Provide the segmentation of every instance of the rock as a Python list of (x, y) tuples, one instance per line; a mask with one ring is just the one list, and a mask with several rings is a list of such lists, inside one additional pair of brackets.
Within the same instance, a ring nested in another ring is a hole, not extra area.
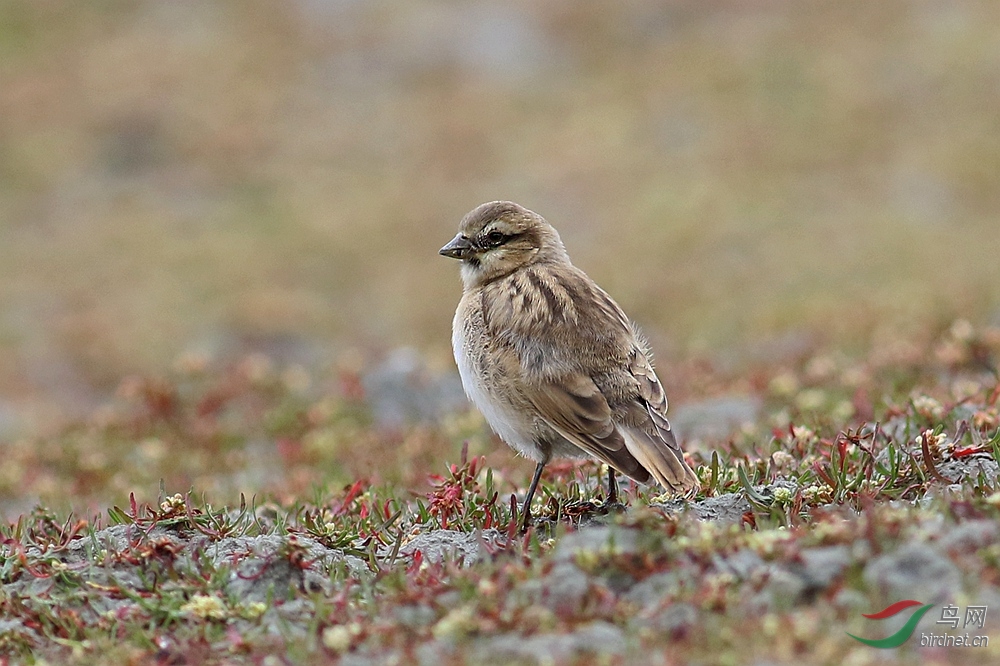
[(437, 617), (435, 611), (428, 606), (418, 605), (404, 605), (393, 608), (393, 613), (400, 624), (411, 629), (416, 629), (430, 626), (436, 621)]
[[(752, 509), (743, 492), (738, 492), (712, 497), (696, 502), (689, 502), (682, 499), (676, 499), (661, 503), (656, 503), (649, 505), (671, 513), (679, 513), (688, 512), (702, 521), (740, 522), (744, 513)], [(767, 500), (773, 500), (775, 490), (779, 488), (787, 489), (794, 495), (799, 487), (792, 481), (778, 478), (774, 483), (755, 487), (755, 490)]]
[(959, 483), (966, 480), (972, 480), (976, 486), (979, 479), (982, 475), (988, 484), (995, 485), (1000, 469), (996, 461), (986, 456), (975, 455), (963, 458), (956, 458), (937, 465), (937, 470), (941, 475), (954, 483)]
[(851, 614), (858, 614), (870, 612), (870, 602), (867, 596), (861, 592), (851, 588), (845, 587), (836, 593), (832, 601), (833, 607), (843, 612)]
[(527, 637), (514, 634), (479, 639), (470, 651), (471, 657), (467, 663), (496, 664), (526, 663), (531, 664), (562, 663), (576, 663), (586, 656), (598, 661), (604, 658), (622, 655), (628, 650), (624, 632), (618, 627), (607, 622), (597, 621), (578, 627), (574, 632), (566, 634), (538, 634)]
[(694, 605), (684, 602), (676, 602), (654, 612), (643, 613), (635, 621), (636, 626), (651, 630), (659, 634), (665, 634), (675, 637), (680, 637), (698, 625), (699, 611)]
[(800, 561), (789, 564), (765, 564), (762, 560), (759, 567), (747, 569), (747, 573), (752, 576), (766, 571), (766, 581), (759, 592), (748, 601), (747, 608), (755, 612), (784, 611), (798, 604), (809, 601), (817, 594), (829, 588), (853, 560), (850, 549), (845, 546), (833, 546), (808, 549), (800, 553)]
[(724, 495), (712, 497), (696, 502), (690, 502), (680, 499), (672, 500), (663, 503), (651, 504), (654, 508), (659, 508), (670, 513), (681, 513), (688, 512), (699, 520), (708, 521), (737, 522), (741, 521), (743, 514), (750, 510), (750, 505), (741, 493), (729, 493)]
[(731, 573), (741, 580), (748, 580), (755, 575), (766, 571), (768, 566), (756, 552), (748, 548), (744, 548), (727, 557), (722, 557), (717, 554), (713, 554), (713, 562), (719, 571)]
[(459, 649), (453, 644), (445, 640), (435, 639), (418, 645), (415, 651), (418, 666), (439, 666), (452, 663), (459, 654)]
[(305, 641), (310, 635), (310, 623), (314, 620), (316, 613), (315, 605), (310, 599), (297, 598), (276, 605), (263, 616), (262, 623), (274, 634), (279, 634), (291, 641)]
[(458, 562), (463, 566), (469, 566), (489, 558), (488, 546), (497, 546), (505, 541), (506, 537), (494, 528), (469, 533), (452, 530), (437, 530), (419, 534), (400, 549), (400, 555), (411, 561), (415, 552), (420, 551), (426, 561), (437, 563), (449, 558)]
[(20, 644), (27, 646), (36, 644), (38, 640), (38, 636), (35, 629), (30, 629), (25, 625), (21, 619), (0, 619), (0, 643), (8, 650)]
[[(900, 416), (894, 416), (880, 426), (881, 431), (899, 445), (903, 447), (911, 447), (914, 439), (921, 431), (921, 427), (911, 418)], [(876, 458), (878, 462), (884, 466), (888, 464), (888, 448), (884, 448), (878, 452)]]
[(540, 602), (559, 616), (570, 616), (580, 610), (585, 603), (590, 587), (588, 575), (572, 564), (564, 561), (557, 564), (552, 569), (543, 579)]
[(650, 538), (650, 534), (643, 534), (638, 530), (612, 525), (592, 525), (568, 534), (561, 539), (556, 546), (553, 555), (554, 562), (575, 562), (581, 553), (594, 553), (602, 555), (621, 555), (634, 554), (641, 551), (640, 536)]
[[(95, 584), (120, 586), (139, 591), (148, 589), (151, 571), (167, 568), (180, 571), (199, 570), (207, 563), (220, 568), (234, 567), (225, 585), (225, 593), (244, 602), (264, 602), (272, 595), (281, 597), (290, 587), (306, 591), (330, 591), (329, 567), (343, 562), (355, 577), (371, 576), (367, 564), (361, 559), (327, 547), (311, 538), (296, 534), (296, 548), (301, 549), (301, 559), (295, 564), (282, 550), (289, 547), (289, 536), (276, 534), (251, 537), (245, 536), (212, 540), (203, 535), (185, 536), (176, 529), (157, 526), (148, 532), (133, 525), (115, 525), (96, 532), (92, 538), (73, 540), (61, 556), (67, 565), (85, 573), (85, 579)], [(108, 565), (100, 566), (101, 550), (110, 553), (156, 553), (150, 560), (141, 554), (133, 563), (126, 559), (113, 558)], [(9, 584), (8, 591), (23, 596), (32, 594), (31, 582)], [(92, 608), (84, 612), (113, 610), (133, 602), (126, 598), (112, 603), (106, 608)]]
[(800, 576), (785, 568), (779, 566), (775, 566), (770, 569), (768, 579), (761, 591), (755, 596), (755, 600), (763, 603), (768, 610), (788, 610), (801, 601), (807, 589), (806, 581)]
[(836, 580), (853, 561), (851, 551), (847, 546), (837, 545), (838, 546), (820, 547), (807, 549), (801, 552), (801, 567), (798, 572), (805, 581), (809, 591), (825, 590)]
[(664, 598), (674, 594), (683, 586), (680, 573), (673, 571), (664, 571), (649, 576), (635, 585), (623, 596), (623, 600), (635, 605), (641, 609), (650, 610), (658, 609)]
[(340, 666), (381, 666), (393, 664), (398, 665), (406, 664), (406, 660), (404, 656), (398, 652), (381, 652), (366, 654), (349, 652), (341, 655), (338, 662)]
[(994, 544), (1000, 541), (1000, 528), (995, 521), (982, 519), (984, 520), (970, 520), (955, 527), (943, 535), (939, 542), (941, 548), (950, 553), (959, 554), (974, 554), (977, 550)]
[(237, 560), (240, 564), (234, 569), (226, 586), (228, 592), (237, 598), (263, 602), (271, 595), (281, 595), (291, 587), (309, 591), (330, 591), (328, 569), (336, 563), (344, 562), (355, 577), (365, 577), (370, 575), (366, 564), (360, 558), (344, 554), (338, 550), (329, 549), (313, 539), (297, 534), (295, 538), (295, 548), (302, 549), (301, 564), (292, 563), (287, 555), (280, 554), (282, 550), (289, 547), (288, 536), (273, 534), (253, 537), (241, 537), (224, 539), (204, 546), (204, 553), (218, 565), (228, 564)]
[(604, 621), (596, 621), (578, 628), (571, 634), (574, 652), (587, 652), (597, 655), (613, 655), (625, 653), (627, 645), (624, 633), (618, 626)]
[(599, 577), (602, 584), (617, 594), (624, 593), (637, 582), (632, 572), (609, 561), (614, 558), (642, 554), (654, 554), (663, 550), (662, 538), (659, 534), (615, 525), (601, 525), (593, 524), (564, 536), (556, 546), (552, 557), (557, 568), (564, 563), (577, 565), (592, 576)]
[(953, 562), (925, 543), (912, 543), (903, 546), (896, 551), (882, 555), (872, 560), (865, 568), (864, 579), (867, 584), (876, 588), (888, 599), (915, 599), (925, 603), (934, 603), (953, 596), (960, 589), (961, 581), (960, 572)]

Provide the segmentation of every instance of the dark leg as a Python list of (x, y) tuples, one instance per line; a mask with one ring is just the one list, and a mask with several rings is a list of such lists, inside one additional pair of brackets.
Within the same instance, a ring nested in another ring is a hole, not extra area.
[(522, 509), (522, 532), (526, 532), (529, 525), (531, 515), (530, 510), (532, 499), (538, 484), (544, 467), (544, 463), (539, 462), (536, 466), (533, 477), (525, 498)]
[(615, 469), (609, 465), (608, 468), (608, 489), (607, 504), (612, 505), (618, 503), (618, 485), (617, 483)]

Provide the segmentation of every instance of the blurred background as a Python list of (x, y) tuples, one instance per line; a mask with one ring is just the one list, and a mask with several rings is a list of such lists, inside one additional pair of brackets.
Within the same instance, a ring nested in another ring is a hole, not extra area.
[(646, 330), (662, 363), (697, 354), (738, 354), (764, 341), (805, 334), (851, 346), (882, 330), (900, 334), (960, 316), (977, 323), (1000, 323), (1000, 4), (988, 1), (688, 2), (305, 0), (59, 2), (46, 0), (1, 0), (0, 5), (0, 435), (28, 431), (101, 404), (127, 375), (164, 372), (181, 359), (238, 357), (254, 351), (310, 369), (352, 358), (384, 358), (407, 346), (433, 367), (450, 370), (450, 320), (460, 293), (458, 266), (436, 254), (467, 211), (485, 200), (512, 199), (541, 213), (559, 229), (574, 261), (605, 287)]

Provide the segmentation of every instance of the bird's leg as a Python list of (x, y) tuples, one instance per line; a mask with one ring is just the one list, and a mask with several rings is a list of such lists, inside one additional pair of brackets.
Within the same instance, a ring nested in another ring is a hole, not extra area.
[(609, 465), (608, 468), (608, 492), (606, 504), (613, 505), (618, 503), (618, 482), (617, 484), (615, 469)]
[(539, 482), (545, 463), (539, 462), (536, 466), (533, 477), (525, 498), (522, 509), (522, 533), (527, 531), (531, 517), (530, 508), (533, 496)]

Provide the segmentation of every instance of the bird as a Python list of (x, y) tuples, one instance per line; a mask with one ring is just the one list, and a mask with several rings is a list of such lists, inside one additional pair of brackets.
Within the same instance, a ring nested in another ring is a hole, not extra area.
[(657, 483), (673, 493), (690, 494), (700, 483), (686, 460), (667, 418), (667, 398), (653, 367), (651, 352), (641, 332), (611, 297), (571, 261), (557, 230), (540, 215), (508, 200), (481, 204), (462, 218), (457, 235), (438, 251), (440, 255), (459, 260), (463, 292), (453, 320), (452, 347), (465, 392), (495, 432), (512, 449), (537, 463), (521, 508), (522, 532), (531, 524), (531, 502), (546, 464), (554, 458), (595, 458), (608, 466), (608, 503), (618, 504), (616, 471), (641, 483)]

